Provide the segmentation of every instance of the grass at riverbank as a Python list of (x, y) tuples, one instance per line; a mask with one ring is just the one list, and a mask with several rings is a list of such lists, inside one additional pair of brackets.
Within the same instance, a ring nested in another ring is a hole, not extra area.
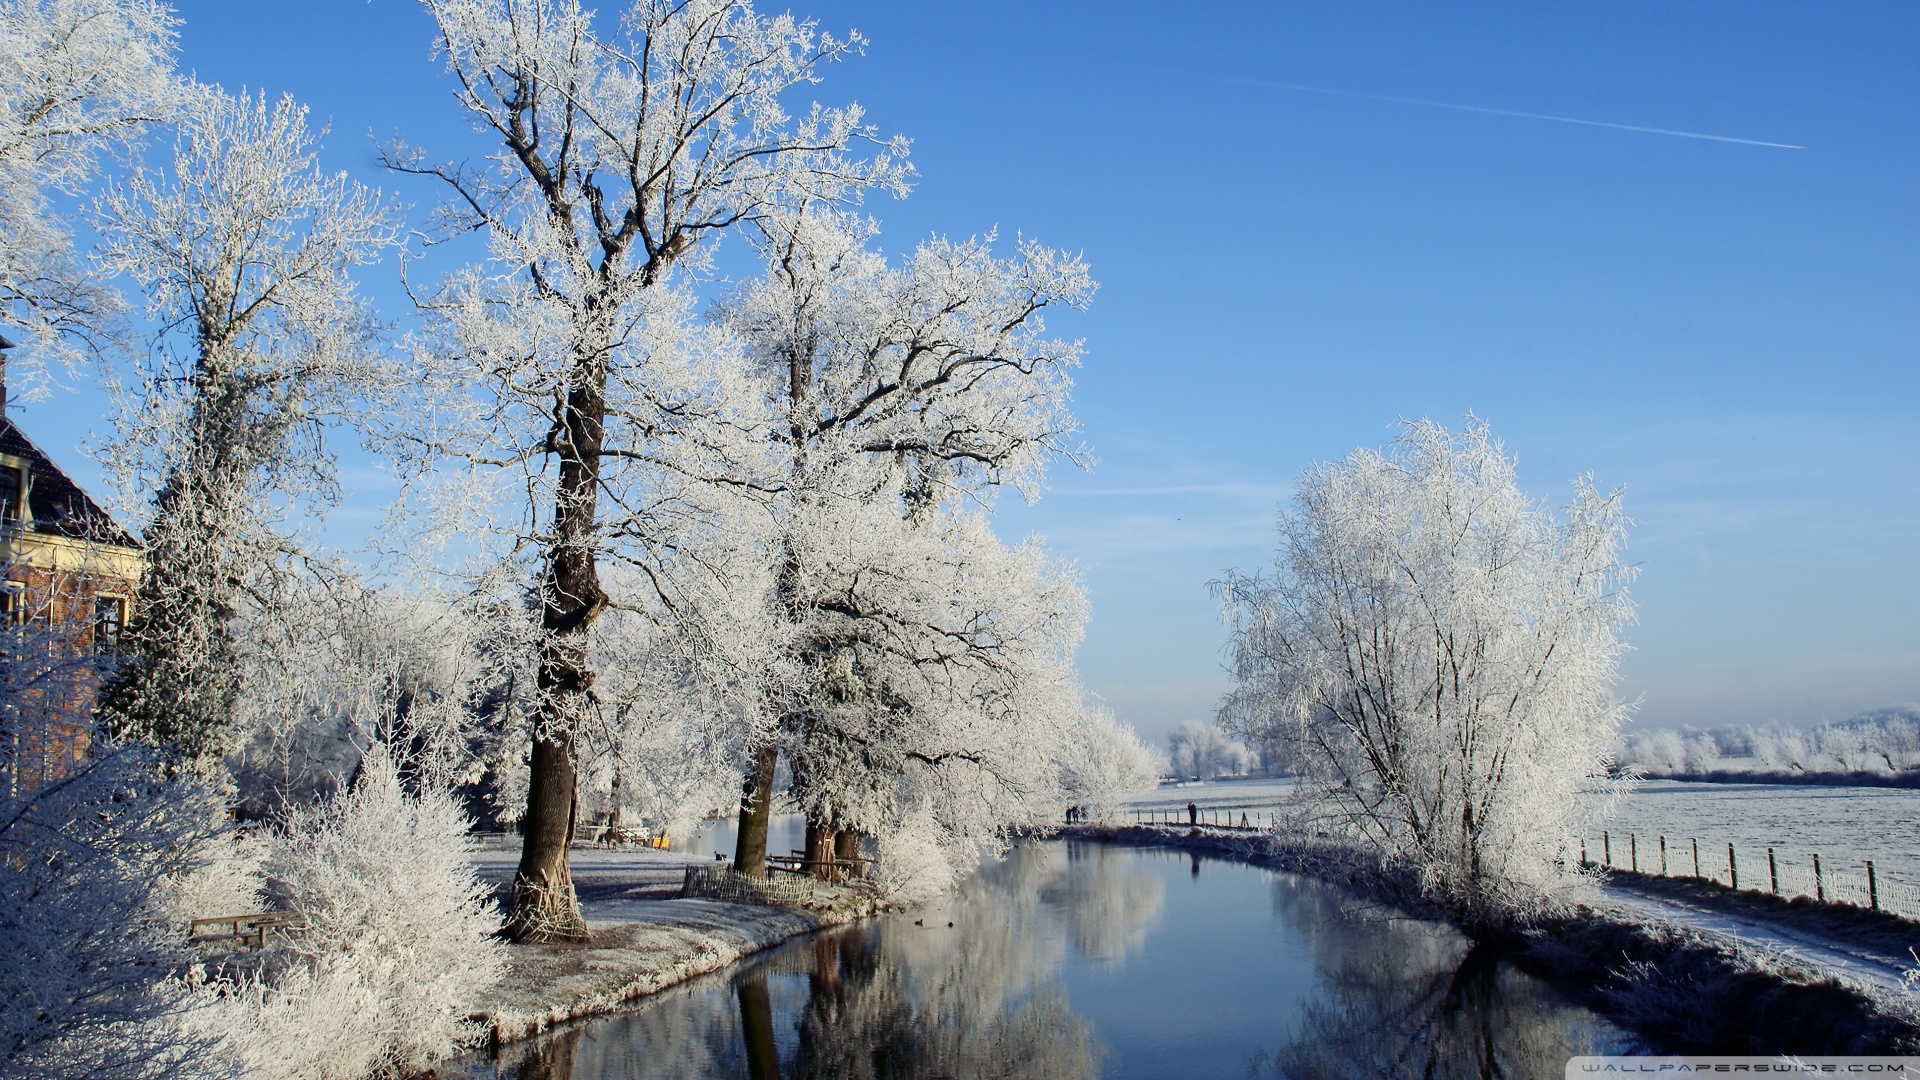
[[(1726, 936), (1649, 921), (1599, 905), (1579, 905), (1569, 913), (1517, 927), (1501, 944), (1523, 969), (1554, 983), (1661, 1050), (1719, 1053), (1871, 1054), (1920, 1052), (1920, 1019), (1910, 998), (1849, 984), (1829, 973), (1794, 963)], [(1443, 912), (1421, 900), (1410, 875), (1383, 868), (1364, 852), (1323, 841), (1278, 842), (1265, 835), (1186, 827), (1089, 825), (1060, 829), (1060, 835), (1110, 842), (1173, 847), (1317, 877), (1423, 917), (1444, 918)]]
[(1754, 772), (1731, 770), (1709, 770), (1701, 772), (1677, 773), (1646, 773), (1638, 775), (1640, 780), (1720, 784), (1752, 784), (1790, 786), (1873, 787), (1903, 789), (1920, 788), (1920, 770), (1893, 773), (1865, 771), (1845, 772)]

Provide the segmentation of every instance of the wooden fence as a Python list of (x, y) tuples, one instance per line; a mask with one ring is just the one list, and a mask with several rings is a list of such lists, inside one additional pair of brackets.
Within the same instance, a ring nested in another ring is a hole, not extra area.
[(1743, 888), (1789, 898), (1803, 896), (1823, 902), (1841, 903), (1920, 920), (1920, 889), (1882, 879), (1872, 859), (1857, 863), (1824, 862), (1818, 853), (1790, 853), (1773, 848), (1739, 850), (1735, 843), (1702, 842), (1696, 838), (1653, 837), (1648, 845), (1641, 845), (1635, 832), (1626, 834), (1624, 845), (1619, 836), (1603, 831), (1596, 851), (1587, 840), (1582, 840), (1582, 864), (1662, 876), (1693, 878), (1723, 885), (1736, 890)]
[(814, 897), (813, 880), (809, 877), (789, 874), (778, 877), (755, 878), (739, 873), (727, 865), (700, 866), (694, 865), (685, 868), (683, 896), (720, 899), (778, 906), (800, 906), (810, 903)]

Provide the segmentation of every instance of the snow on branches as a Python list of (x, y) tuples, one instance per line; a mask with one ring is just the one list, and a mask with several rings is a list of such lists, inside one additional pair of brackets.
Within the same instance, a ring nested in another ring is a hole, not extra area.
[(720, 302), (714, 317), (742, 340), (768, 410), (769, 472), (754, 485), (771, 517), (772, 605), (796, 683), (765, 688), (776, 727), (753, 764), (751, 787), (771, 785), (777, 745), (793, 766), (792, 796), (821, 835), (924, 833), (920, 842), (889, 842), (896, 851), (943, 851), (940, 878), (966, 870), (1007, 822), (1027, 820), (1059, 800), (1059, 758), (1080, 705), (1069, 662), (1084, 616), (1084, 597), (1072, 572), (1050, 563), (1038, 542), (1008, 549), (979, 514), (1005, 484), (1032, 494), (1051, 458), (1081, 456), (1066, 400), (1079, 345), (1046, 337), (1043, 311), (1083, 305), (1094, 289), (1083, 262), (1027, 242), (1011, 260), (994, 256), (989, 240), (927, 241), (897, 268), (869, 247), (874, 224), (829, 206), (811, 204), (766, 215), (756, 226), (767, 273)]
[(72, 253), (68, 224), (50, 201), (50, 195), (80, 196), (97, 176), (103, 156), (135, 147), (149, 124), (169, 118), (185, 90), (172, 68), (177, 23), (167, 6), (154, 0), (0, 0), (0, 173), (0, 321), (24, 329), (34, 345), (6, 374), (12, 390), (41, 390), (49, 377), (47, 358), (71, 363), (88, 340), (96, 342), (120, 311), (119, 299)]
[(1625, 587), (1633, 572), (1621, 557), (1627, 525), (1618, 494), (1601, 495), (1587, 478), (1575, 482), (1574, 501), (1558, 516), (1526, 496), (1516, 483), (1513, 464), (1482, 421), (1454, 434), (1428, 421), (1410, 422), (1384, 454), (1365, 450), (1306, 472), (1282, 526), (1274, 577), (1233, 577), (1216, 585), (1232, 625), (1236, 686), (1222, 707), (1223, 720), (1253, 737), (1285, 736), (1319, 782), (1324, 811), (1385, 854), (1419, 866), (1433, 894), (1469, 925), (1489, 925), (1528, 908), (1576, 870), (1568, 853), (1569, 821), (1582, 785), (1601, 782), (1625, 707), (1611, 693), (1624, 647), (1617, 634), (1633, 615)]
[[(439, 47), (470, 119), (500, 140), (492, 159), (481, 165), (436, 165), (406, 146), (388, 151), (391, 168), (438, 177), (450, 187), (437, 236), (479, 230), (489, 243), (489, 264), (458, 272), (423, 302), (435, 329), (418, 353), (437, 423), (399, 431), (417, 476), (455, 463), (481, 482), (522, 483), (520, 506), (468, 502), (467, 520), (486, 519), (503, 558), (482, 575), (491, 587), (511, 590), (537, 579), (540, 627), (525, 836), (510, 930), (519, 938), (583, 938), (566, 864), (582, 727), (602, 709), (590, 659), (593, 625), (621, 605), (669, 621), (688, 609), (680, 588), (725, 587), (684, 542), (729, 527), (712, 500), (736, 490), (760, 441), (737, 439), (735, 380), (710, 350), (676, 351), (687, 307), (668, 280), (678, 265), (700, 266), (719, 235), (785, 201), (857, 198), (865, 189), (904, 190), (903, 141), (879, 142), (854, 107), (788, 117), (779, 98), (858, 45), (821, 34), (790, 16), (760, 16), (746, 0), (639, 0), (610, 28), (574, 1), (526, 5), (494, 0), (425, 0), (439, 30)], [(639, 595), (614, 595), (600, 573), (603, 559), (631, 567)], [(879, 149), (864, 159), (851, 152), (861, 142)]]
[(115, 385), (118, 434), (102, 451), (133, 503), (152, 493), (144, 533), (149, 568), (126, 632), (131, 657), (107, 691), (107, 708), (119, 730), (204, 762), (230, 749), (238, 648), (232, 624), (249, 609), (247, 590), (292, 544), (276, 520), (275, 498), (328, 501), (334, 494), (333, 461), (324, 444), (322, 428), (378, 398), (386, 378), (372, 313), (355, 293), (350, 268), (371, 261), (396, 236), (393, 218), (375, 193), (318, 167), (304, 109), (286, 98), (273, 105), (204, 88), (196, 91), (168, 170), (141, 170), (100, 200), (101, 263), (141, 285), (160, 336), (132, 385)]
[(277, 934), (259, 972), (203, 982), (189, 1028), (219, 1039), (223, 1052), (238, 1061), (247, 1076), (271, 1080), (359, 1080), (367, 1076), (410, 1076), (478, 1039), (482, 1029), (467, 1019), (478, 996), (503, 976), (505, 947), (493, 936), (499, 925), (465, 851), (468, 821), (443, 788), (407, 795), (393, 758), (377, 743), (365, 756), (357, 783), (318, 806), (297, 808), (267, 839), (266, 888), (282, 908), (301, 913), (303, 924)]

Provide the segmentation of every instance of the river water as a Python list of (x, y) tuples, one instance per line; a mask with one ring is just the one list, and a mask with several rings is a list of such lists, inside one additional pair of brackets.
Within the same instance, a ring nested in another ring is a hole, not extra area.
[(1125, 1078), (1139, 1077), (1560, 1076), (1570, 1055), (1630, 1050), (1632, 1038), (1499, 957), (1477, 949), (1450, 928), (1362, 902), (1316, 880), (1172, 851), (1066, 841), (1029, 842), (984, 868), (953, 894), (921, 909), (795, 940), (740, 965), (663, 992), (620, 1014), (581, 1023), (505, 1051), (475, 1072), (531, 1080), (624, 1080), (628, 1078)]

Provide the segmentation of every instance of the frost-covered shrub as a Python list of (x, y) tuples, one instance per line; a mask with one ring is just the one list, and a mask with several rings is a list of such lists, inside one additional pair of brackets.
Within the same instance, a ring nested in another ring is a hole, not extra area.
[(1163, 762), (1155, 749), (1144, 744), (1130, 727), (1119, 722), (1105, 706), (1089, 704), (1071, 730), (1063, 753), (1061, 783), (1067, 798), (1088, 808), (1096, 817), (1126, 793), (1154, 787)]
[(416, 797), (404, 792), (390, 755), (376, 743), (353, 790), (315, 808), (296, 810), (269, 840), (265, 868), (270, 896), (305, 917), (306, 927), (287, 933), (270, 949), (260, 973), (207, 989), (214, 1002), (203, 1022), (216, 1029), (250, 1077), (308, 1080), (357, 1080), (370, 1075), (404, 1075), (455, 1051), (479, 1033), (466, 1018), (476, 997), (497, 981), (504, 968), (504, 948), (492, 936), (498, 925), (464, 851), (467, 821), (449, 794), (431, 790)]
[(923, 812), (914, 814), (878, 840), (878, 858), (874, 866), (873, 880), (883, 894), (900, 903), (911, 905), (929, 900), (951, 889), (958, 876), (952, 856), (941, 842), (949, 837), (932, 815)]
[(71, 775), (0, 800), (0, 1076), (146, 1077), (192, 1073), (206, 1041), (172, 1026), (186, 999), (165, 977), (184, 960), (181, 937), (165, 910), (165, 882), (192, 869), (194, 854), (214, 829), (216, 801), (207, 786), (194, 779), (162, 780), (157, 755), (135, 748), (102, 748)]
[(172, 886), (199, 873), (204, 856), (223, 834), (224, 808), (219, 787), (193, 775), (168, 779), (164, 755), (147, 747), (113, 745), (86, 713), (101, 670), (98, 658), (74, 650), (67, 629), (39, 620), (0, 629), (0, 1076), (146, 1077), (194, 1073), (206, 1044), (172, 1024), (187, 999), (166, 976), (184, 962), (183, 927), (174, 918)]
[[(267, 843), (259, 834), (241, 830), (224, 830), (203, 840), (189, 868), (163, 879), (160, 906), (163, 916), (179, 936), (188, 934), (192, 920), (263, 911), (265, 904), (261, 874)], [(225, 819), (224, 807), (219, 816)]]

